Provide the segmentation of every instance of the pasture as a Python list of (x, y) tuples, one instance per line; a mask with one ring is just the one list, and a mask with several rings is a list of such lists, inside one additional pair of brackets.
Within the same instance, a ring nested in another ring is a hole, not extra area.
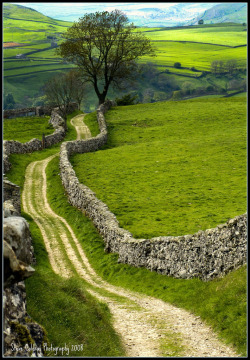
[(24, 143), (34, 138), (42, 139), (42, 134), (47, 135), (51, 134), (55, 131), (52, 125), (48, 123), (49, 116), (40, 117), (32, 116), (28, 116), (30, 117), (24, 116), (26, 117), (20, 117), (8, 119), (4, 119), (3, 126), (3, 136), (4, 140), (13, 140), (18, 141)]
[(109, 133), (108, 145), (100, 152), (73, 155), (71, 160), (79, 180), (92, 189), (100, 200), (104, 201), (116, 216), (122, 227), (127, 229), (137, 238), (149, 238), (162, 235), (173, 236), (195, 233), (199, 230), (215, 227), (238, 215), (246, 212), (246, 107), (245, 98), (218, 98), (181, 101), (171, 101), (112, 108), (106, 115)]
[[(185, 101), (172, 101), (112, 108), (105, 116), (108, 122), (109, 136), (108, 143), (100, 152), (74, 155), (71, 159), (80, 182), (89, 186), (109, 207), (116, 215), (121, 225), (132, 232), (136, 238), (164, 235), (181, 235), (212, 227), (246, 211), (246, 97), (241, 95), (226, 99), (212, 95), (212, 97)], [(244, 266), (220, 279), (205, 283), (197, 279), (175, 279), (143, 269), (117, 263), (118, 255), (105, 253), (103, 241), (90, 221), (79, 211), (68, 203), (59, 174), (58, 159), (54, 159), (47, 168), (48, 188), (48, 197), (53, 209), (71, 224), (92, 265), (98, 273), (111, 283), (154, 296), (191, 311), (212, 326), (226, 342), (235, 346), (242, 355), (246, 355), (246, 267)], [(85, 291), (85, 284), (77, 279), (62, 280), (52, 271), (40, 231), (32, 219), (23, 213), (29, 222), (37, 260), (35, 275), (26, 280), (27, 308), (30, 315), (46, 328), (52, 345), (61, 346), (62, 342), (73, 344), (86, 341), (83, 353), (73, 355), (90, 356), (94, 353), (98, 356), (124, 356), (122, 345), (111, 327), (110, 314), (106, 306), (98, 302)], [(187, 81), (183, 74), (194, 76), (187, 80), (197, 87), (215, 82), (215, 77), (196, 78), (197, 73), (187, 69), (172, 69), (173, 63), (179, 60), (184, 67), (210, 71), (210, 61), (234, 59), (244, 68), (246, 61), (246, 47), (232, 48), (228, 46), (243, 45), (242, 25), (233, 26), (221, 25), (176, 29), (171, 29), (172, 35), (165, 29), (144, 29), (146, 36), (152, 36), (158, 57), (145, 59), (178, 74), (178, 82), (183, 83)], [(11, 92), (19, 103), (32, 100), (40, 94), (40, 87), (53, 75), (63, 73), (73, 64), (61, 64), (51, 49), (29, 55), (27, 60), (5, 59), (16, 54), (49, 47), (50, 43), (44, 43), (48, 34), (65, 31), (70, 25), (47, 17), (29, 14), (30, 21), (20, 12), (15, 12), (18, 23), (9, 19), (14, 14), (5, 12), (4, 25), (4, 41), (27, 41), (27, 47), (4, 50), (4, 93)], [(23, 123), (4, 119), (4, 139), (14, 139), (23, 142), (54, 131), (45, 118), (34, 121), (22, 118)], [(9, 180), (23, 187), (25, 168), (30, 162), (44, 158), (59, 151), (60, 144), (49, 149), (31, 154), (11, 154), (12, 169), (7, 173)], [(86, 116), (86, 122), (94, 136), (97, 132), (95, 112)], [(68, 132), (64, 141), (76, 139), (68, 116)], [(180, 43), (183, 39), (193, 42), (196, 37), (198, 42), (212, 42), (212, 44)], [(216, 80), (223, 85), (229, 80), (222, 77)], [(15, 25), (16, 30), (7, 29), (11, 24)], [(183, 31), (183, 38), (178, 38)], [(173, 78), (177, 75), (168, 75)]]
[(217, 45), (212, 45), (200, 43), (184, 42), (185, 43), (177, 42), (167, 42), (169, 41), (157, 42), (152, 41), (157, 55), (154, 59), (146, 56), (140, 59), (141, 63), (149, 61), (153, 62), (158, 65), (173, 66), (175, 62), (180, 62), (182, 66), (190, 68), (193, 67), (200, 71), (210, 71), (211, 63), (215, 60), (219, 60), (226, 61), (232, 59), (236, 59), (240, 68), (246, 68), (246, 63), (247, 47), (239, 47), (237, 48), (225, 47)]
[[(162, 71), (166, 70), (170, 71), (169, 77), (174, 79), (181, 86), (187, 79), (193, 83), (195, 88), (203, 85), (210, 86), (209, 82), (199, 77), (203, 71), (210, 71), (212, 60), (221, 60), (225, 62), (231, 59), (236, 60), (238, 67), (242, 69), (246, 69), (246, 46), (241, 46), (246, 44), (246, 33), (242, 24), (219, 24), (215, 25), (194, 26), (175, 28), (137, 28), (137, 31), (144, 32), (146, 36), (150, 38), (156, 51), (156, 57), (142, 57), (138, 63), (152, 62)], [(26, 44), (21, 47), (4, 49), (4, 93), (11, 92), (16, 100), (26, 106), (30, 106), (36, 97), (41, 95), (41, 88), (48, 79), (58, 72), (64, 72), (74, 67), (74, 65), (63, 63), (56, 54), (55, 49), (50, 48), (51, 42), (46, 36), (56, 36), (56, 41), (58, 45), (62, 40), (61, 36), (72, 23), (63, 22), (46, 17), (41, 14), (41, 18), (25, 18), (25, 14), (18, 14), (13, 13), (4, 18), (4, 41), (13, 41)], [(95, 95), (89, 92), (86, 101), (88, 108), (95, 108)], [(15, 59), (16, 54), (26, 54), (26, 59)], [(173, 67), (176, 62), (180, 62), (182, 67), (178, 69)], [(213, 79), (216, 84), (221, 83), (220, 79)], [(142, 82), (135, 89), (142, 89)], [(109, 96), (113, 96), (114, 92), (110, 90)], [(191, 71), (193, 67), (198, 71)]]
[(178, 41), (195, 42), (202, 43), (206, 44), (207, 43), (218, 45), (237, 46), (242, 45), (246, 45), (247, 41), (247, 31), (243, 31), (247, 28), (241, 24), (226, 24), (203, 25), (196, 27), (191, 26), (187, 27), (179, 27), (177, 30), (173, 27), (166, 30), (157, 31), (152, 31), (145, 33), (151, 40)]

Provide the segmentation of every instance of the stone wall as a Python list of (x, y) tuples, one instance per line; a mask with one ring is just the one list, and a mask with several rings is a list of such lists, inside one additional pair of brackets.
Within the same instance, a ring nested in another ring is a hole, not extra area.
[[(4, 188), (3, 195), (3, 200), (6, 205), (8, 204), (9, 205), (4, 208), (4, 213), (6, 210), (6, 214), (10, 214), (8, 216), (9, 216), (13, 214), (17, 215), (21, 213), (20, 194), (20, 187), (6, 179), (4, 179), (3, 182), (3, 190)], [(6, 216), (4, 216), (4, 217), (8, 217)]]
[[(33, 139), (25, 143), (21, 143), (17, 141), (11, 140), (3, 140), (3, 155), (4, 173), (10, 170), (11, 164), (9, 161), (9, 155), (13, 153), (31, 153), (35, 151), (42, 150), (43, 148), (47, 148), (63, 140), (65, 136), (66, 132), (65, 127), (65, 123), (63, 119), (59, 114), (58, 108), (51, 111), (51, 116), (48, 123), (51, 123), (55, 129), (54, 133), (50, 135), (44, 136), (44, 144), (43, 139), (39, 140), (40, 139)], [(72, 112), (74, 108), (74, 104), (70, 110)]]
[[(5, 110), (3, 111), (3, 115), (4, 119), (13, 118), (23, 116), (34, 116), (32, 115), (38, 116), (47, 115), (51, 115), (52, 112), (54, 108), (53, 106), (39, 106), (35, 107), (30, 107), (18, 109), (13, 109)], [(69, 107), (69, 113), (74, 111), (74, 110), (78, 109), (78, 107), (77, 103), (71, 103)]]
[(130, 232), (119, 227), (119, 223), (114, 214), (110, 212), (106, 204), (97, 199), (94, 193), (86, 186), (79, 183), (70, 161), (70, 156), (74, 153), (83, 153), (97, 150), (106, 143), (108, 134), (104, 114), (111, 106), (113, 102), (108, 102), (97, 109), (97, 118), (100, 130), (100, 134), (94, 138), (62, 143), (60, 153), (60, 171), (62, 182), (71, 204), (84, 212), (92, 221), (104, 240), (105, 244), (105, 250), (119, 254), (119, 262), (126, 263), (138, 267), (142, 266), (159, 273), (185, 279), (198, 277), (205, 281), (222, 276), (229, 271), (246, 263), (247, 241), (247, 235), (246, 214), (239, 216), (216, 228), (200, 231), (195, 234), (175, 237), (160, 237), (149, 239), (134, 239)]
[(32, 266), (35, 262), (34, 252), (31, 235), (29, 229), (29, 225), (25, 219), (21, 217), (20, 202), (20, 188), (16, 185), (7, 180), (4, 180), (4, 199), (3, 208), (4, 212), (3, 227), (3, 231), (4, 279), (3, 302), (3, 313), (4, 317), (3, 324), (4, 346), (4, 357), (25, 357), (29, 356), (36, 357), (40, 357), (44, 355), (43, 342), (47, 340), (44, 329), (30, 318), (26, 309), (26, 293), (24, 280), (33, 274), (35, 270)]

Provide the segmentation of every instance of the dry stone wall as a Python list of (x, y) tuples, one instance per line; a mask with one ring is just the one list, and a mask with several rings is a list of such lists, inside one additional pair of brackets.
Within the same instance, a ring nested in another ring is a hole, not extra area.
[[(3, 140), (3, 155), (4, 173), (10, 170), (11, 164), (9, 161), (9, 155), (13, 153), (30, 153), (50, 147), (54, 144), (60, 142), (64, 139), (66, 132), (63, 118), (60, 116), (58, 107), (49, 111), (51, 115), (49, 122), (55, 129), (54, 133), (50, 135), (44, 136), (44, 144), (42, 138), (41, 140), (37, 139), (33, 139), (25, 143), (21, 143), (17, 141), (11, 140)], [(71, 113), (76, 107), (73, 103), (69, 110)], [(12, 111), (17, 111), (16, 109)]]
[(29, 356), (36, 357), (41, 357), (44, 355), (43, 342), (47, 340), (44, 329), (30, 318), (26, 309), (26, 292), (24, 280), (33, 274), (35, 261), (33, 245), (28, 222), (21, 216), (20, 201), (20, 188), (16, 185), (5, 179), (3, 188), (4, 192), (4, 199), (3, 208), (4, 212), (3, 225), (3, 233), (4, 237), (3, 242), (4, 268), (3, 310), (4, 317), (3, 326), (4, 348), (4, 357), (25, 357)]
[[(21, 213), (20, 193), (20, 187), (6, 179), (4, 179), (3, 182), (3, 187), (4, 191), (3, 194), (3, 198), (4, 204), (8, 204), (9, 205), (5, 208), (4, 206), (4, 215), (6, 211), (7, 211), (10, 217), (11, 213), (11, 209), (15, 215)], [(3, 215), (6, 217), (8, 216)]]
[[(53, 106), (38, 106), (36, 107), (30, 107), (18, 109), (14, 109), (4, 110), (3, 115), (5, 119), (18, 117), (21, 116), (31, 116), (35, 115), (38, 116), (47, 115), (51, 115), (52, 112), (54, 108)], [(78, 107), (77, 103), (71, 103), (69, 106), (68, 113), (72, 112), (78, 108)]]
[(195, 234), (175, 237), (158, 237), (150, 239), (134, 239), (130, 232), (121, 228), (114, 214), (110, 212), (106, 204), (97, 199), (94, 192), (84, 185), (80, 183), (70, 162), (70, 156), (74, 153), (83, 153), (97, 150), (106, 143), (108, 134), (104, 114), (114, 103), (109, 101), (99, 107), (97, 111), (97, 118), (100, 130), (100, 134), (92, 139), (66, 142), (61, 145), (60, 156), (60, 173), (63, 185), (67, 192), (70, 203), (82, 211), (92, 220), (105, 242), (105, 250), (119, 254), (119, 262), (126, 263), (138, 267), (145, 267), (153, 271), (178, 278), (189, 278), (198, 277), (205, 281), (222, 276), (231, 270), (237, 268), (246, 263), (247, 243), (247, 218), (246, 214), (238, 216), (224, 224), (205, 231), (200, 231)]

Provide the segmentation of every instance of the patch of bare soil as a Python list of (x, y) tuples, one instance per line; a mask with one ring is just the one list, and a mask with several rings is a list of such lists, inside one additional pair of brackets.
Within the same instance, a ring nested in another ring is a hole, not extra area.
[(3, 42), (3, 46), (4, 48), (15, 47), (19, 47), (27, 45), (28, 44), (24, 44), (15, 42), (5, 42), (4, 44)]

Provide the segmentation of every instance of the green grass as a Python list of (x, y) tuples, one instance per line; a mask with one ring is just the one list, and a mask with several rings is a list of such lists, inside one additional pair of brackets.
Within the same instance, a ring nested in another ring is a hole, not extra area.
[[(163, 29), (159, 29), (155, 31), (148, 31), (144, 34), (150, 38), (156, 50), (156, 58), (152, 58), (154, 63), (158, 65), (173, 66), (175, 62), (179, 61), (183, 67), (194, 67), (201, 71), (209, 71), (212, 60), (219, 60), (226, 61), (230, 59), (236, 59), (240, 67), (246, 68), (246, 58), (247, 50), (246, 46), (237, 48), (229, 48), (232, 46), (246, 45), (247, 36), (246, 32), (241, 24), (215, 24), (196, 27), (181, 27), (177, 29), (173, 28)], [(145, 56), (139, 62), (152, 61), (150, 57)], [(226, 45), (230, 47), (219, 46), (217, 45)]]
[(44, 65), (28, 67), (24, 67), (20, 69), (8, 69), (10, 70), (5, 72), (5, 77), (9, 77), (11, 76), (13, 77), (22, 75), (20, 76), (22, 76), (26, 74), (30, 74), (42, 72), (46, 72), (50, 71), (53, 72), (58, 70), (62, 71), (63, 70), (67, 70), (73, 68), (73, 66), (72, 65), (54, 64), (44, 64)]
[(49, 116), (42, 117), (32, 116), (19, 117), (10, 119), (4, 119), (3, 124), (3, 136), (4, 140), (15, 140), (23, 143), (28, 141), (34, 138), (42, 139), (42, 134), (47, 135), (52, 134), (55, 130), (52, 125), (48, 123)]
[(96, 119), (96, 111), (93, 112), (88, 114), (84, 117), (84, 123), (88, 126), (92, 136), (93, 137), (97, 136), (99, 133), (100, 132), (97, 120)]
[(155, 40), (160, 40), (183, 41), (187, 41), (225, 45), (233, 46), (242, 45), (246, 45), (247, 41), (247, 32), (242, 30), (245, 28), (240, 24), (236, 24), (233, 26), (229, 26), (226, 24), (223, 26), (215, 26), (195, 27), (197, 28), (189, 27), (185, 27), (182, 29), (175, 30), (175, 28), (170, 29), (166, 30), (151, 32), (147, 32), (146, 34), (150, 39)]
[[(47, 172), (49, 176), (48, 193), (52, 209), (65, 218), (71, 226), (88, 257), (90, 262), (99, 275), (111, 283), (152, 296), (156, 297), (188, 310), (199, 316), (216, 330), (221, 338), (227, 343), (233, 345), (242, 356), (246, 356), (246, 270), (245, 266), (228, 274), (222, 279), (204, 282), (198, 279), (183, 280), (160, 275), (143, 268), (135, 268), (131, 266), (117, 263), (118, 255), (105, 253), (103, 241), (90, 221), (81, 212), (69, 205), (58, 173), (58, 157), (49, 163)], [(40, 234), (32, 219), (28, 219), (31, 225), (31, 230), (38, 262), (35, 275), (26, 281), (28, 297), (27, 299), (28, 311), (38, 321), (43, 325), (49, 334), (50, 341), (59, 346), (62, 342), (62, 338), (58, 339), (57, 331), (63, 336), (65, 330), (67, 338), (66, 343), (75, 341), (74, 335), (71, 340), (68, 334), (70, 333), (69, 324), (79, 325), (75, 320), (74, 311), (81, 309), (84, 291), (76, 278), (71, 285), (68, 281), (62, 281), (52, 273), (47, 260), (47, 255)], [(45, 158), (58, 151), (58, 145), (53, 149), (47, 149), (43, 152), (24, 155), (12, 155), (13, 167), (7, 175), (10, 180), (23, 187), (25, 169), (29, 162)], [(65, 298), (72, 304), (69, 314), (70, 318), (63, 319), (65, 304), (62, 292), (66, 292)], [(69, 132), (65, 140), (75, 139), (75, 133), (69, 122)], [(57, 293), (59, 293), (57, 305), (53, 304)], [(55, 318), (50, 315), (55, 311)]]
[(64, 196), (64, 191), (60, 183), (60, 178), (56, 176), (58, 165), (58, 159), (54, 159), (49, 165), (48, 172), (53, 173), (54, 171), (54, 176), (50, 176), (50, 189), (56, 189), (56, 193), (50, 190), (51, 206), (56, 212), (67, 219), (82, 245), (92, 265), (100, 275), (113, 284), (121, 286), (150, 295), (184, 308), (198, 315), (216, 330), (225, 342), (234, 345), (242, 355), (246, 354), (246, 268), (245, 266), (226, 275), (223, 279), (219, 279), (208, 282), (203, 282), (198, 279), (185, 280), (177, 279), (161, 275), (143, 268), (138, 269), (131, 266), (117, 263), (118, 256), (115, 254), (110, 254), (104, 253), (104, 246), (103, 241), (95, 230), (91, 222), (78, 210), (70, 206)]
[(24, 7), (24, 6), (7, 3), (3, 3), (3, 13), (4, 17), (13, 19), (30, 20), (42, 22), (45, 22), (53, 24), (56, 24), (67, 25), (71, 23), (59, 20), (56, 20), (44, 15), (39, 12), (28, 7)]
[[(45, 328), (49, 341), (48, 346), (59, 347), (65, 346), (69, 347), (69, 356), (79, 356), (84, 357), (95, 356), (99, 357), (104, 356), (113, 357), (120, 356), (124, 356), (124, 351), (119, 338), (111, 326), (111, 315), (106, 305), (97, 301), (86, 292), (84, 281), (75, 276), (69, 279), (63, 279), (55, 274), (52, 270), (40, 231), (33, 219), (26, 214), (22, 212), (22, 215), (29, 221), (37, 262), (35, 269), (35, 274), (26, 281), (27, 303), (27, 309), (28, 313), (31, 317)], [(18, 184), (23, 188), (25, 168), (31, 161), (41, 160), (59, 151), (60, 143), (48, 149), (30, 154), (20, 155), (14, 154), (11, 156), (12, 168), (7, 175), (10, 180)], [(75, 130), (70, 123), (70, 119), (81, 112), (77, 111), (68, 117), (68, 131), (65, 140), (71, 140), (76, 138)], [(79, 345), (80, 351), (72, 351), (72, 345)], [(46, 356), (56, 356), (55, 351), (48, 351)], [(61, 356), (62, 352), (58, 352), (57, 356)], [(58, 168), (56, 172), (58, 175)]]
[(164, 42), (153, 42), (156, 52), (156, 57), (152, 58), (147, 56), (142, 57), (139, 62), (141, 63), (148, 62), (153, 62), (158, 65), (173, 66), (175, 62), (180, 62), (183, 67), (187, 67), (189, 68), (194, 67), (200, 71), (210, 71), (211, 63), (215, 60), (221, 60), (225, 62), (230, 59), (236, 59), (238, 63), (239, 67), (246, 68), (246, 61), (247, 47), (229, 48), (220, 46), (203, 44), (204, 43), (196, 43)]
[(219, 333), (220, 338), (227, 343), (235, 346), (238, 352), (244, 356), (246, 353), (246, 268), (245, 266), (227, 275), (222, 279), (215, 280), (208, 282), (203, 282), (197, 279), (186, 280), (176, 279), (158, 274), (143, 268), (135, 268), (131, 266), (117, 263), (118, 256), (115, 254), (108, 254), (104, 252), (104, 244), (91, 222), (78, 210), (70, 206), (64, 194), (64, 190), (61, 184), (60, 177), (55, 175), (58, 173), (58, 159), (54, 159), (48, 166), (49, 180), (49, 193), (50, 203), (54, 211), (64, 217), (72, 227), (77, 237), (81, 243), (92, 265), (98, 273), (108, 281), (116, 285), (126, 287), (126, 288), (159, 298), (172, 304), (186, 309), (201, 317), (208, 324)]
[(11, 41), (27, 43), (36, 40), (40, 40), (46, 38), (47, 35), (56, 33), (57, 32), (61, 33), (65, 31), (68, 27), (72, 25), (72, 22), (68, 22), (64, 21), (56, 20), (46, 16), (32, 9), (18, 5), (4, 3), (3, 10), (4, 17), (3, 30), (3, 41), (7, 42)]
[(51, 60), (51, 62), (46, 61), (48, 60), (40, 59), (29, 59), (28, 61), (22, 60), (12, 60), (5, 63), (4, 70), (7, 76), (7, 74), (8, 70), (12, 70), (14, 68), (26, 67), (30, 68), (31, 71), (33, 71), (34, 67), (38, 67), (42, 65), (50, 66), (51, 65), (60, 64), (63, 62), (56, 60)]
[(121, 226), (132, 232), (135, 238), (148, 238), (160, 236), (192, 234), (198, 231), (215, 227), (231, 218), (246, 212), (246, 103), (244, 98), (197, 99), (175, 102), (165, 102), (112, 108), (106, 115), (109, 133), (107, 146), (101, 151), (93, 153), (72, 155), (71, 160), (80, 182), (90, 187), (99, 199), (103, 201), (116, 216)]

